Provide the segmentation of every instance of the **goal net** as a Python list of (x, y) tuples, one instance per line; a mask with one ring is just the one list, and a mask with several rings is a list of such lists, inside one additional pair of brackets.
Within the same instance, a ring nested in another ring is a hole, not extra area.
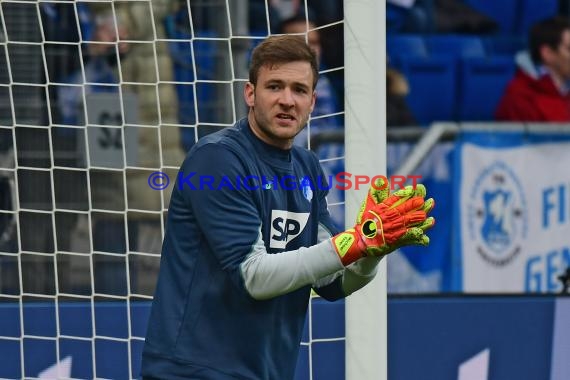
[[(341, 1), (297, 0), (276, 1), (252, 0), (219, 0), (43, 1), (3, 0), (0, 4), (0, 358), (0, 378), (138, 378), (147, 319), (156, 280), (170, 190), (178, 168), (188, 150), (200, 137), (231, 125), (247, 113), (241, 92), (248, 76), (247, 64), (252, 48), (268, 34), (301, 33), (320, 51), (321, 78), (319, 82), (317, 107), (306, 130), (295, 142), (315, 151), (330, 177), (345, 170), (344, 131), (345, 127), (343, 37), (345, 23)], [(295, 379), (345, 379), (345, 303), (328, 304), (316, 297), (311, 301)], [(344, 227), (344, 192), (333, 187), (329, 199), (331, 212), (339, 227)]]

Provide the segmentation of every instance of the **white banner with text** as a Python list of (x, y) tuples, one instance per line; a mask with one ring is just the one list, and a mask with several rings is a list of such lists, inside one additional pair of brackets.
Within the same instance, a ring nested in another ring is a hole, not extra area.
[(570, 142), (565, 139), (545, 139), (511, 132), (484, 135), (480, 133), (464, 133), (458, 151), (456, 213), (458, 232), (456, 262), (458, 288), (467, 293), (513, 293), (528, 292), (553, 293), (560, 292), (563, 285), (559, 278), (570, 266)]

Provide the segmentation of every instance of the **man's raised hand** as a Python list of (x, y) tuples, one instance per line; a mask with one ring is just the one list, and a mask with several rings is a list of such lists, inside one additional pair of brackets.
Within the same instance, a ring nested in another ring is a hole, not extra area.
[(390, 194), (388, 181), (381, 176), (371, 187), (358, 213), (355, 226), (333, 237), (332, 241), (336, 251), (344, 265), (348, 265), (362, 257), (369, 256), (381, 257), (403, 246), (410, 245), (429, 245), (429, 239), (424, 232), (434, 225), (435, 221), (433, 217), (427, 217), (435, 204), (434, 199), (425, 200), (426, 192), (425, 186), (419, 184), (414, 187), (408, 186)]

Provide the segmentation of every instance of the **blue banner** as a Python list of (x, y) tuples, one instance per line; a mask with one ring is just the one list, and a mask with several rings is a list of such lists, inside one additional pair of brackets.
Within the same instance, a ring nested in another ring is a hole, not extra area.
[[(426, 379), (452, 380), (481, 379), (568, 380), (570, 373), (570, 347), (567, 342), (570, 337), (570, 298), (542, 297), (460, 297), (389, 298), (388, 303), (388, 379), (393, 380)], [(56, 314), (55, 303), (24, 303), (21, 317), (19, 303), (0, 303), (0, 378), (14, 379), (27, 378), (72, 378), (87, 379), (95, 377), (117, 379), (139, 378), (141, 354), (149, 309), (149, 302), (132, 302), (129, 307), (125, 302), (96, 303), (93, 310), (90, 303), (68, 303), (60, 302)], [(311, 308), (312, 324), (310, 329), (306, 326), (299, 357), (295, 380), (321, 379), (342, 380), (345, 372), (344, 301), (331, 303), (317, 298), (312, 301)]]

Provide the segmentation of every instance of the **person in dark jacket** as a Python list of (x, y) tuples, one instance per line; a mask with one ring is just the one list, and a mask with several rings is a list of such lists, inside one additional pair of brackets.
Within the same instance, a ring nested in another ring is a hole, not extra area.
[(566, 18), (554, 17), (539, 22), (532, 27), (529, 34), (529, 51), (519, 52), (516, 56), (516, 63), (518, 68), (514, 77), (509, 83), (498, 105), (496, 112), (496, 119), (500, 121), (553, 122), (565, 122), (570, 121), (570, 23)]
[(409, 92), (409, 85), (405, 76), (395, 68), (387, 67), (386, 70), (386, 84), (387, 126), (409, 126), (418, 125), (412, 111), (407, 103), (406, 98)]

